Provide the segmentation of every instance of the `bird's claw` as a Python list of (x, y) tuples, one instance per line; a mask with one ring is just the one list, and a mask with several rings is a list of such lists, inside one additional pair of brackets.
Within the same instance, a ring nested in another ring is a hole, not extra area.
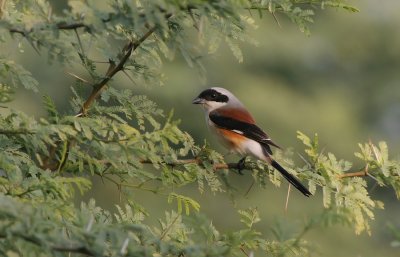
[(244, 175), (242, 171), (243, 169), (244, 171), (245, 167), (246, 157), (243, 158), (238, 161), (237, 166), (238, 174), (243, 175)]

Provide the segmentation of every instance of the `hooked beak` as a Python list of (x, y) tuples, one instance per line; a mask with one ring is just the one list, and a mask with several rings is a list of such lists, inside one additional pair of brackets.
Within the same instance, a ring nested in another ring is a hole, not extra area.
[(198, 97), (196, 98), (192, 101), (192, 104), (204, 104), (205, 102), (205, 100), (201, 98)]

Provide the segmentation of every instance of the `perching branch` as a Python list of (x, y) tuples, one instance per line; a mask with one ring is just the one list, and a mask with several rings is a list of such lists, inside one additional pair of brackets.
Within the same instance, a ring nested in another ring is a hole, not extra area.
[[(239, 170), (241, 169), (246, 170), (250, 170), (254, 167), (250, 163), (245, 165), (244, 167), (236, 163), (216, 163), (212, 165), (215, 171), (223, 169), (230, 169)], [(180, 166), (187, 164), (193, 163), (201, 165), (203, 161), (197, 157), (193, 159), (186, 159), (176, 160), (175, 162), (161, 163), (159, 164), (164, 164), (171, 167)], [(371, 176), (368, 172), (368, 164), (365, 169), (360, 171), (354, 172), (345, 173), (338, 175), (339, 179), (354, 177), (360, 177)], [(5, 130), (0, 130), (0, 134), (9, 135), (18, 135), (23, 134), (32, 135), (36, 132), (24, 129), (14, 130)], [(141, 160), (140, 162), (143, 164), (155, 164), (150, 160)], [(93, 100), (89, 100), (91, 104), (96, 98), (94, 96)], [(98, 95), (100, 92), (95, 93)], [(89, 101), (88, 99), (85, 103)], [(99, 90), (101, 91), (101, 87)]]
[[(239, 165), (239, 163), (216, 163), (212, 165), (215, 171), (223, 169), (246, 170), (251, 170), (254, 166), (249, 163), (244, 166)], [(197, 157), (193, 159), (186, 159), (176, 160), (175, 162), (161, 163), (158, 164), (164, 164), (171, 167), (180, 166), (187, 164), (193, 163), (201, 165), (203, 161)], [(344, 173), (337, 176), (341, 179), (347, 178), (356, 177), (362, 177), (371, 176), (368, 171), (369, 166), (367, 165), (364, 170), (354, 172)], [(18, 135), (22, 134), (31, 135), (35, 134), (35, 131), (31, 131), (26, 129), (12, 130), (7, 130), (1, 129), (0, 134), (7, 135)], [(140, 162), (143, 164), (155, 164), (150, 160), (141, 160)], [(93, 100), (89, 100), (91, 104), (96, 98), (94, 96)], [(98, 95), (102, 89), (100, 87), (100, 91), (96, 93)], [(85, 103), (89, 101), (88, 99)]]
[[(215, 171), (223, 169), (245, 170), (250, 170), (254, 168), (254, 163), (250, 162), (245, 162), (244, 166), (242, 165), (238, 162), (239, 163), (217, 163), (213, 164), (213, 168)], [(186, 164), (194, 163), (200, 165), (202, 165), (203, 161), (202, 160), (198, 158), (193, 158), (195, 159), (186, 159), (176, 160), (175, 162), (161, 163), (159, 164), (164, 164), (172, 167), (185, 165)], [(339, 175), (339, 178), (356, 177), (369, 176), (368, 169), (367, 167), (366, 169), (362, 171), (346, 173), (342, 174)], [(141, 160), (140, 162), (143, 164), (155, 164), (150, 160)]]
[[(80, 22), (76, 23), (69, 23), (61, 22), (54, 25), (60, 30), (74, 30), (79, 28), (83, 28), (90, 29), (88, 28), (90, 27), (85, 24)], [(33, 29), (29, 30), (25, 30), (16, 28), (10, 28), (9, 31), (11, 33), (15, 33), (20, 34), (25, 37), (27, 37), (27, 35), (34, 31)]]
[[(245, 163), (245, 165), (244, 166), (238, 163), (217, 163), (213, 164), (213, 168), (215, 171), (223, 169), (233, 169), (240, 170), (238, 169), (247, 170), (251, 170), (253, 167), (250, 162), (249, 163)], [(198, 158), (193, 158), (195, 159), (185, 159), (177, 160), (174, 162), (164, 162), (159, 164), (164, 164), (171, 167), (181, 166), (187, 164), (194, 163), (200, 165), (202, 165), (203, 162), (204, 161)], [(150, 160), (141, 160), (140, 162), (143, 164), (155, 164)]]

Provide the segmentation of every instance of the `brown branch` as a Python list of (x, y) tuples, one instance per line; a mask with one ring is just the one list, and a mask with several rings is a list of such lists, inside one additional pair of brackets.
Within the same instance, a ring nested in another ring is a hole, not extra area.
[(243, 254), (247, 257), (249, 256), (249, 255), (245, 249), (244, 248), (245, 245), (243, 243), (242, 246), (241, 244), (239, 248)]
[[(57, 23), (54, 25), (60, 30), (75, 30), (80, 28), (84, 28), (89, 31), (91, 30), (90, 26), (82, 22), (70, 23), (68, 23), (64, 21)], [(28, 31), (25, 31), (21, 29), (15, 28), (10, 28), (9, 31), (11, 33), (17, 33), (22, 35), (25, 36), (33, 31), (32, 29)], [(179, 7), (180, 10), (189, 12), (192, 10), (197, 9), (195, 5), (187, 4), (189, 5), (184, 5)], [(167, 10), (160, 6), (158, 6), (158, 10), (164, 13), (166, 19), (170, 18), (173, 15), (167, 11)], [(106, 23), (111, 22), (114, 14), (112, 13), (108, 13), (108, 17), (100, 20), (104, 23)], [(0, 19), (4, 9), (4, 7), (6, 0), (0, 0)], [(138, 14), (140, 18), (146, 18), (146, 13), (140, 13)], [(44, 26), (44, 27), (36, 26), (43, 30), (47, 27)], [(49, 24), (47, 23), (43, 23), (47, 25)]]
[(20, 34), (25, 37), (27, 32), (23, 30), (14, 28), (9, 29), (9, 32), (12, 33), (16, 33)]
[[(245, 163), (245, 165), (244, 166), (239, 163), (216, 163), (214, 164), (213, 165), (213, 170), (215, 171), (223, 169), (245, 170), (249, 170), (253, 169), (253, 165), (250, 164), (252, 163)], [(198, 158), (193, 158), (195, 159), (183, 159), (177, 160), (174, 162), (161, 162), (157, 164), (163, 164), (171, 167), (182, 166), (182, 165), (194, 163), (195, 164), (202, 165), (204, 161)], [(140, 163), (145, 164), (156, 164), (150, 160), (140, 160)]]
[[(193, 158), (195, 159), (183, 159), (177, 160), (174, 162), (161, 162), (157, 164), (164, 164), (171, 167), (180, 166), (187, 164), (193, 163), (195, 164), (202, 165), (203, 161), (202, 160), (198, 158)], [(238, 169), (242, 166), (238, 163), (217, 163), (212, 165), (214, 170), (227, 169)], [(140, 163), (145, 164), (153, 164), (155, 163), (150, 160), (145, 159), (147, 160), (140, 160)], [(248, 165), (246, 166), (245, 164), (244, 169), (248, 170), (252, 168)]]
[[(125, 64), (128, 60), (131, 55), (147, 38), (151, 36), (156, 29), (156, 26), (151, 27), (141, 38), (134, 42), (130, 41), (123, 49), (121, 54), (122, 56), (117, 65), (115, 62), (111, 61), (105, 76), (102, 80), (92, 86), (92, 92), (84, 103), (77, 117), (85, 115), (87, 111), (93, 103), (100, 95), (103, 90), (114, 75), (123, 70)], [(12, 131), (0, 130), (0, 134), (29, 134), (32, 132), (26, 131)], [(84, 24), (77, 24), (71, 25), (58, 25), (63, 29), (74, 29), (84, 26)], [(26, 32), (21, 30), (15, 30), (13, 29), (9, 32), (19, 33), (26, 37)], [(66, 159), (58, 166), (62, 168), (65, 164), (68, 158), (64, 158)], [(173, 14), (166, 14), (166, 19), (170, 18)], [(67, 155), (68, 156), (68, 150)]]
[[(165, 161), (158, 162), (154, 162), (148, 159), (138, 160), (142, 164), (155, 164), (166, 165), (172, 167), (182, 166), (186, 164), (191, 164), (191, 163), (199, 165), (203, 165), (204, 161), (199, 158), (192, 158), (190, 159), (179, 159), (172, 162), (163, 162)], [(255, 168), (254, 162), (245, 162), (244, 166), (237, 162), (234, 163), (214, 163), (213, 168), (215, 171), (223, 169), (244, 170), (251, 170)], [(368, 170), (368, 164), (365, 169), (361, 171), (345, 173), (338, 175), (338, 178), (357, 177), (371, 176)], [(110, 164), (109, 160), (101, 160), (100, 162), (103, 164)]]
[[(233, 169), (238, 170), (241, 168), (244, 170), (249, 170), (253, 167), (249, 165), (245, 165), (244, 168), (237, 163), (216, 163), (212, 165), (214, 170), (229, 169)], [(194, 158), (192, 159), (181, 159), (174, 162), (162, 162), (157, 164), (164, 164), (172, 167), (179, 166), (192, 163), (201, 165), (204, 162), (198, 158)], [(338, 175), (339, 180), (340, 179), (354, 177), (360, 177), (371, 176), (368, 171), (369, 169), (368, 163), (364, 170), (353, 172), (345, 173)], [(23, 129), (15, 130), (0, 130), (0, 134), (9, 135), (17, 135), (24, 134), (31, 135), (36, 133), (35, 131), (31, 131)], [(154, 162), (150, 160), (146, 159), (147, 160), (140, 160), (140, 163), (145, 164), (154, 164)]]
[[(246, 163), (245, 163), (244, 167), (238, 163), (215, 163), (213, 164), (213, 168), (215, 171), (223, 169), (245, 170), (252, 170), (255, 166), (250, 162)], [(161, 162), (157, 164), (162, 164), (167, 165), (172, 167), (179, 166), (192, 163), (200, 165), (204, 164), (202, 160), (198, 158), (194, 158), (192, 159), (183, 159), (177, 160), (174, 162)], [(369, 176), (373, 178), (368, 172), (369, 168), (369, 167), (368, 163), (364, 170), (355, 172), (351, 172), (338, 175), (338, 178), (343, 179), (341, 178), (356, 177), (360, 177)], [(140, 160), (140, 163), (145, 164), (153, 164), (155, 163), (150, 160)]]
[[(75, 30), (79, 28), (83, 28), (90, 29), (88, 28), (90, 27), (83, 23), (71, 23), (69, 24), (64, 22), (60, 22), (55, 25), (59, 30)], [(25, 37), (27, 37), (28, 34), (34, 31), (33, 29), (27, 30), (25, 30), (17, 28), (10, 28), (9, 31), (11, 33), (15, 33), (20, 34)], [(41, 30), (44, 30), (44, 28), (41, 28)]]
[[(140, 39), (134, 42), (130, 41), (125, 45), (121, 54), (122, 56), (118, 64), (110, 60), (108, 69), (104, 78), (100, 81), (92, 86), (93, 88), (91, 93), (82, 106), (80, 112), (75, 116), (77, 117), (84, 116), (89, 108), (100, 95), (103, 90), (114, 75), (118, 73), (119, 71), (123, 71), (125, 63), (127, 62), (131, 55), (147, 38), (151, 36), (156, 29), (155, 25), (149, 29)], [(66, 163), (68, 159), (69, 151), (70, 144), (69, 144), (64, 161), (60, 163), (59, 167), (62, 169)], [(171, 14), (166, 14), (164, 18), (168, 19), (173, 15)]]
[[(152, 26), (141, 38), (134, 42), (130, 41), (126, 44), (121, 53), (121, 58), (118, 64), (110, 60), (108, 69), (103, 79), (92, 86), (93, 88), (91, 93), (87, 99), (84, 103), (80, 111), (77, 116), (85, 115), (87, 111), (93, 103), (100, 95), (102, 91), (106, 86), (106, 85), (111, 79), (115, 75), (120, 71), (124, 71), (124, 66), (133, 52), (148, 38), (151, 36), (156, 29), (156, 26)], [(164, 18), (168, 19), (173, 15), (171, 14), (166, 14)]]
[[(58, 30), (75, 30), (80, 28), (84, 28), (88, 31), (90, 32), (90, 26), (82, 22), (70, 23), (68, 23), (64, 21), (54, 24)], [(17, 33), (22, 35), (25, 36), (30, 33), (33, 32), (33, 29), (29, 30), (26, 31), (18, 28), (10, 28), (9, 31), (11, 33)], [(183, 11), (188, 11), (188, 12), (194, 9), (196, 9), (196, 7), (192, 5), (189, 5), (185, 6), (180, 6), (180, 10)], [(104, 23), (106, 23), (111, 22), (113, 17), (113, 13), (109, 13), (107, 18), (104, 18), (100, 20)], [(166, 12), (168, 11), (161, 7), (157, 7), (163, 14), (164, 12), (166, 19), (170, 18), (173, 14)], [(4, 9), (4, 5), (6, 1), (7, 0), (0, 0), (0, 19)], [(40, 28), (39, 29), (40, 31), (52, 26), (36, 26)], [(143, 18), (147, 17), (145, 13), (139, 13), (138, 15), (142, 18)], [(51, 25), (52, 24), (46, 23), (43, 24), (47, 25)]]
[(368, 171), (362, 170), (364, 171), (353, 172), (341, 174), (338, 176), (341, 180), (343, 178), (354, 177), (361, 177), (368, 176)]
[(93, 85), (93, 88), (91, 93), (81, 108), (80, 112), (77, 116), (85, 115), (88, 109), (99, 96), (102, 91), (106, 86), (106, 84), (110, 81), (113, 76), (124, 69), (124, 66), (133, 52), (156, 30), (156, 26), (151, 27), (140, 39), (135, 42), (130, 41), (124, 48), (122, 54), (120, 61), (116, 64), (112, 61), (110, 61), (110, 64), (105, 76), (102, 80), (97, 83)]
[[(345, 173), (340, 175), (339, 176), (340, 179), (344, 178), (353, 177), (362, 177), (367, 176), (369, 175), (368, 170), (369, 172), (369, 163), (367, 163), (367, 164), (364, 169), (364, 170), (356, 172)], [(368, 155), (371, 156), (372, 152), (373, 150), (377, 161), (378, 159), (376, 153), (374, 149), (374, 147), (370, 138), (369, 143), (370, 147)]]
[(64, 22), (61, 22), (56, 24), (56, 27), (61, 30), (75, 30), (79, 28), (84, 28), (89, 29), (89, 26), (85, 24), (80, 22), (78, 23), (73, 23), (69, 24)]

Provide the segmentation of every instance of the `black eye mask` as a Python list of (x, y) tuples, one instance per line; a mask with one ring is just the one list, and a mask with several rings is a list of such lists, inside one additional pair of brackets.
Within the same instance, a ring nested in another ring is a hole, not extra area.
[(208, 89), (204, 91), (197, 97), (204, 99), (208, 101), (223, 102), (227, 103), (229, 99), (228, 96), (225, 95), (213, 89)]

